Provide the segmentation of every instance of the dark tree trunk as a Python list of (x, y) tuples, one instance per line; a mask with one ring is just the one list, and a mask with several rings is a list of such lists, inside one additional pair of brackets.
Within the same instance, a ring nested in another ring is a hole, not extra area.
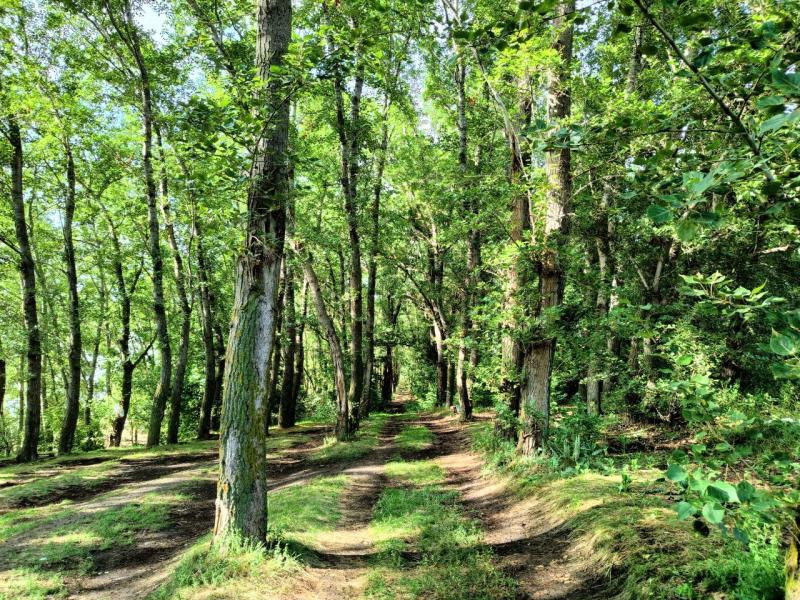
[(160, 183), (161, 209), (173, 262), (173, 271), (182, 318), (178, 357), (170, 395), (170, 417), (168, 422), (167, 439), (168, 444), (177, 444), (180, 425), (181, 408), (185, 376), (187, 367), (191, 328), (191, 316), (192, 310), (187, 289), (185, 272), (182, 255), (179, 247), (171, 214), (166, 158), (164, 152), (160, 128), (156, 125), (155, 130), (160, 155), (161, 169)]
[(273, 412), (279, 407), (280, 397), (278, 390), (278, 383), (281, 373), (281, 348), (280, 343), (283, 330), (283, 320), (284, 312), (283, 308), (286, 300), (286, 281), (283, 274), (284, 256), (279, 273), (280, 280), (277, 301), (275, 319), (275, 333), (274, 337), (275, 341), (269, 363), (270, 374), (267, 395), (268, 402), (266, 426), (266, 433), (268, 434), (272, 419)]
[(82, 342), (78, 280), (72, 231), (72, 227), (75, 208), (76, 192), (75, 167), (71, 148), (68, 139), (66, 143), (67, 183), (63, 228), (64, 244), (64, 252), (69, 294), (69, 308), (70, 340), (68, 360), (69, 377), (67, 387), (65, 414), (59, 440), (59, 454), (67, 454), (72, 451), (80, 409), (80, 397), (82, 358)]
[(24, 319), (27, 337), (27, 380), (24, 412), (20, 401), (20, 416), (24, 415), (24, 433), (22, 443), (16, 458), (18, 462), (27, 462), (36, 458), (40, 431), (41, 411), (40, 403), (42, 358), (40, 333), (37, 312), (35, 267), (26, 220), (23, 189), (23, 148), (19, 124), (11, 116), (8, 120), (8, 129), (7, 136), (11, 146), (11, 200), (15, 230), (19, 254), (19, 266), (22, 279)]
[(286, 340), (283, 361), (284, 367), (280, 398), (278, 421), (279, 427), (284, 428), (294, 427), (296, 419), (296, 409), (294, 392), (295, 358), (297, 347), (297, 330), (294, 285), (294, 275), (291, 263), (287, 257), (284, 264), (285, 294), (284, 310), (285, 330), (285, 336)]
[(157, 200), (157, 189), (153, 168), (153, 139), (154, 119), (149, 70), (142, 52), (138, 29), (134, 19), (130, 0), (124, 0), (122, 14), (118, 15), (110, 5), (106, 6), (108, 15), (117, 33), (133, 56), (138, 72), (143, 137), (142, 158), (144, 173), (145, 193), (148, 212), (148, 248), (152, 262), (153, 304), (154, 318), (161, 365), (159, 380), (153, 398), (148, 431), (147, 446), (151, 447), (160, 444), (161, 429), (167, 401), (171, 390), (172, 366), (172, 357), (164, 296), (163, 275), (163, 260), (160, 242), (160, 229)]
[(233, 314), (226, 360), (220, 433), (220, 464), (214, 532), (216, 540), (232, 533), (257, 543), (264, 543), (267, 531), (266, 426), (268, 405), (269, 371), (268, 361), (274, 346), (278, 288), (285, 229), (285, 214), (288, 192), (288, 150), (290, 98), (284, 81), (272, 71), (283, 63), (292, 34), (292, 6), (290, 0), (257, 0), (256, 66), (262, 86), (258, 98), (266, 109), (267, 119), (259, 135), (250, 176), (246, 244), (238, 263)]
[(295, 372), (293, 378), (293, 388), (292, 393), (293, 397), (292, 401), (296, 407), (299, 400), (303, 384), (305, 373), (305, 356), (304, 335), (308, 304), (308, 284), (304, 282), (302, 297), (302, 315), (297, 328), (297, 345), (295, 365)]
[[(546, 158), (546, 175), (548, 182), (546, 209), (543, 226), (544, 244), (537, 266), (539, 281), (539, 300), (538, 315), (551, 308), (558, 306), (561, 302), (563, 284), (559, 250), (568, 227), (568, 212), (572, 194), (571, 149), (567, 147), (548, 151)], [(555, 348), (555, 339), (546, 335), (531, 343), (525, 358), (525, 369), (526, 377), (521, 396), (523, 428), (520, 438), (520, 448), (523, 454), (531, 454), (543, 445), (549, 430), (550, 378)], [(572, 39), (573, 25), (564, 17), (575, 11), (575, 0), (566, 0), (559, 4), (558, 15), (553, 24), (557, 32), (555, 47), (560, 63), (551, 71), (547, 101), (549, 119), (553, 124), (569, 117), (571, 108), (570, 67), (572, 56)]]
[(193, 234), (197, 244), (197, 273), (199, 284), (200, 313), (205, 357), (204, 374), (204, 388), (200, 411), (198, 430), (198, 439), (203, 440), (209, 439), (210, 435), (212, 408), (213, 410), (216, 390), (216, 357), (213, 328), (214, 324), (209, 284), (208, 265), (200, 226), (196, 215), (192, 216)]

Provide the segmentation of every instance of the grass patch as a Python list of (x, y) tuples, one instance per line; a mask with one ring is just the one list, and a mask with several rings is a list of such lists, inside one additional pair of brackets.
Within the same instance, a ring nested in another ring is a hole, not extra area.
[(281, 537), (304, 543), (308, 543), (316, 533), (332, 530), (341, 518), (339, 499), (349, 480), (345, 475), (340, 476), (317, 478), (305, 484), (290, 486), (268, 495), (268, 514), (270, 531)]
[(351, 440), (339, 441), (332, 437), (326, 438), (323, 445), (310, 454), (309, 461), (316, 464), (326, 464), (336, 462), (350, 462), (364, 457), (377, 447), (380, 433), (390, 415), (383, 413), (373, 413), (368, 419), (361, 423), (361, 427)]
[(58, 509), (29, 511), (25, 532), (17, 531), (16, 535), (26, 533), (26, 540), (0, 550), (0, 561), (14, 568), (31, 570), (37, 573), (62, 571), (85, 573), (93, 567), (92, 555), (101, 551), (134, 545), (137, 534), (158, 531), (166, 528), (169, 524), (169, 509), (186, 502), (189, 498), (183, 494), (152, 493), (137, 501), (90, 512), (83, 512), (70, 505), (62, 506)]
[(421, 425), (413, 425), (404, 427), (395, 438), (395, 443), (399, 450), (414, 451), (419, 451), (431, 447), (433, 442), (433, 434), (428, 427)]
[(442, 469), (430, 461), (406, 462), (397, 461), (387, 466), (387, 473), (392, 480), (404, 486), (386, 488), (374, 508), (371, 533), (380, 551), (374, 560), (366, 592), (368, 598), (384, 600), (399, 598), (451, 599), (499, 599), (515, 597), (515, 584), (494, 565), (492, 551), (482, 543), (483, 534), (477, 522), (463, 516), (457, 493), (438, 484), (443, 478)]
[(266, 447), (268, 452), (273, 451), (287, 450), (291, 448), (308, 442), (311, 438), (310, 436), (302, 434), (290, 435), (276, 435), (270, 432), (270, 435), (267, 439)]
[(227, 598), (266, 597), (279, 592), (282, 585), (288, 585), (292, 578), (286, 576), (298, 569), (298, 562), (279, 546), (269, 550), (263, 546), (245, 543), (235, 540), (227, 540), (225, 544), (212, 544), (210, 533), (191, 547), (183, 556), (169, 581), (148, 596), (148, 600), (180, 600), (201, 597), (221, 599)]
[[(71, 489), (90, 490), (103, 485), (117, 472), (121, 465), (121, 459), (132, 460), (189, 454), (212, 451), (216, 448), (216, 441), (194, 442), (162, 446), (147, 450), (142, 447), (113, 448), (69, 455), (21, 465), (12, 464), (0, 468), (0, 482), (21, 481), (19, 484), (0, 490), (0, 508), (8, 508), (40, 503), (51, 496), (61, 494)], [(87, 461), (102, 461), (95, 464), (83, 464)]]
[(222, 598), (260, 598), (278, 595), (283, 588), (289, 589), (294, 582), (287, 575), (300, 570), (300, 559), (306, 546), (312, 543), (316, 534), (334, 529), (341, 518), (340, 497), (348, 482), (346, 475), (313, 479), (307, 483), (287, 487), (268, 495), (270, 548), (230, 538), (222, 544), (212, 544), (210, 534), (187, 550), (169, 581), (149, 596), (149, 600), (169, 600), (201, 597)]
[(485, 454), (490, 469), (509, 477), (509, 484), (518, 496), (536, 495), (541, 501), (542, 511), (558, 522), (566, 522), (574, 532), (575, 540), (597, 573), (608, 573), (607, 587), (621, 599), (657, 598), (662, 600), (695, 599), (716, 597), (771, 600), (783, 597), (781, 589), (783, 579), (779, 530), (771, 531), (757, 527), (750, 531), (750, 549), (715, 530), (704, 536), (694, 531), (691, 521), (679, 521), (676, 516), (668, 484), (659, 480), (663, 475), (661, 470), (641, 467), (627, 469), (626, 474), (630, 479), (623, 485), (622, 473), (608, 470), (604, 473), (588, 469), (576, 470), (568, 478), (549, 468), (547, 458), (533, 459), (517, 456), (512, 444), (493, 437), (489, 423), (472, 426), (474, 446)]
[(12, 569), (3, 572), (0, 578), (0, 600), (41, 600), (67, 597), (67, 590), (62, 578), (54, 575), (38, 573), (28, 569)]

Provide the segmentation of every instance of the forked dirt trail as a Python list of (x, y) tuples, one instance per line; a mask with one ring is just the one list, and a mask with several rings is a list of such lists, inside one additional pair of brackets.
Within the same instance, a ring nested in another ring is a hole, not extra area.
[[(492, 551), (496, 565), (517, 582), (519, 599), (543, 600), (605, 598), (572, 542), (568, 526), (553, 519), (535, 499), (515, 499), (501, 479), (484, 474), (481, 458), (471, 451), (468, 429), (452, 415), (422, 414), (415, 418), (389, 418), (378, 436), (378, 444), (366, 457), (347, 463), (316, 464), (309, 455), (322, 445), (327, 428), (300, 431), (309, 439), (290, 448), (271, 453), (270, 462), (270, 491), (306, 483), (320, 476), (347, 475), (347, 484), (340, 499), (341, 518), (334, 529), (318, 535), (303, 571), (293, 576), (289, 587), (272, 598), (310, 600), (361, 598), (367, 586), (373, 557), (378, 551), (369, 531), (374, 508), (387, 486), (386, 463), (401, 456), (405, 461), (433, 460), (445, 470), (445, 487), (457, 491), (464, 515), (479, 522), (484, 532), (484, 545)], [(143, 598), (168, 578), (186, 548), (211, 529), (214, 509), (216, 455), (208, 454), (165, 465), (147, 464), (133, 481), (126, 481), (129, 471), (119, 478), (125, 484), (113, 495), (81, 499), (79, 506), (83, 513), (108, 509), (111, 503), (131, 503), (143, 495), (189, 489), (192, 500), (170, 515), (170, 528), (139, 538), (133, 547), (118, 551), (110, 550), (95, 557), (93, 572), (71, 583), (72, 598), (125, 600)], [(398, 450), (394, 438), (408, 425), (426, 426), (434, 435), (430, 447), (421, 451)], [(400, 396), (400, 401), (389, 407), (389, 412), (402, 412), (407, 397)]]
[[(484, 543), (496, 557), (498, 567), (518, 583), (518, 599), (543, 600), (585, 600), (606, 598), (600, 586), (595, 584), (599, 579), (582, 560), (571, 539), (570, 532), (565, 523), (553, 520), (535, 498), (521, 500), (514, 498), (504, 482), (483, 472), (483, 461), (470, 448), (469, 434), (455, 416), (428, 414), (412, 420), (390, 420), (382, 433), (380, 447), (367, 459), (338, 471), (353, 478), (342, 500), (342, 507), (345, 517), (336, 529), (323, 538), (319, 555), (320, 563), (309, 568), (286, 598), (317, 599), (361, 598), (366, 585), (370, 556), (378, 552), (370, 538), (369, 525), (372, 511), (387, 483), (384, 466), (390, 458), (399, 456), (408, 461), (433, 459), (445, 470), (447, 487), (458, 492), (466, 516), (479, 522), (485, 532)], [(420, 451), (398, 451), (394, 444), (394, 436), (407, 425), (423, 425), (435, 434), (431, 447)]]

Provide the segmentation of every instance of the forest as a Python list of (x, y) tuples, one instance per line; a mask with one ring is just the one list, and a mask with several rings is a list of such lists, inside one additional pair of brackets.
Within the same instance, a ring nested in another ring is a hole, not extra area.
[(800, 0), (0, 0), (0, 599), (529, 599), (800, 600)]

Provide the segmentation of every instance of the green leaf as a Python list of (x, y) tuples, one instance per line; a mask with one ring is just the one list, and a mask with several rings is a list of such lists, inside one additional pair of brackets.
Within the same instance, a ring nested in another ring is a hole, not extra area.
[(755, 487), (747, 481), (741, 481), (736, 487), (739, 499), (743, 502), (747, 502), (751, 500), (754, 496), (756, 491)]
[(667, 478), (672, 481), (677, 483), (685, 481), (688, 477), (688, 473), (682, 466), (677, 464), (672, 464), (674, 465), (670, 465), (666, 473)]
[(673, 213), (669, 208), (656, 204), (651, 204), (646, 211), (648, 216), (655, 224), (662, 224), (671, 221), (673, 218)]
[(688, 242), (695, 238), (698, 230), (698, 224), (695, 222), (688, 219), (684, 219), (678, 223), (676, 230), (677, 235), (680, 240), (684, 242)]
[(678, 515), (678, 519), (682, 521), (687, 519), (693, 516), (697, 513), (697, 509), (691, 504), (687, 502), (683, 501), (678, 503), (675, 508)]
[(714, 525), (718, 525), (722, 523), (724, 519), (725, 511), (723, 507), (717, 502), (707, 502), (702, 509), (702, 515), (708, 522)]
[(733, 534), (734, 538), (742, 543), (747, 546), (749, 546), (749, 537), (747, 533), (737, 527), (733, 527)]
[(678, 365), (682, 366), (686, 366), (690, 365), (693, 361), (693, 357), (690, 355), (682, 355), (678, 357), (676, 361)]
[(718, 481), (708, 485), (707, 494), (712, 497), (721, 502), (726, 502), (739, 503), (740, 501), (735, 487), (730, 483), (722, 481)]
[(782, 96), (767, 96), (759, 99), (756, 104), (757, 108), (764, 109), (776, 106), (781, 106), (786, 102), (786, 98)]
[(769, 132), (791, 124), (800, 119), (800, 109), (797, 109), (792, 112), (780, 114), (773, 117), (764, 122), (759, 129), (757, 134), (762, 135)]
[(770, 350), (775, 354), (782, 356), (789, 356), (795, 353), (797, 349), (797, 344), (793, 337), (773, 330), (770, 340)]

